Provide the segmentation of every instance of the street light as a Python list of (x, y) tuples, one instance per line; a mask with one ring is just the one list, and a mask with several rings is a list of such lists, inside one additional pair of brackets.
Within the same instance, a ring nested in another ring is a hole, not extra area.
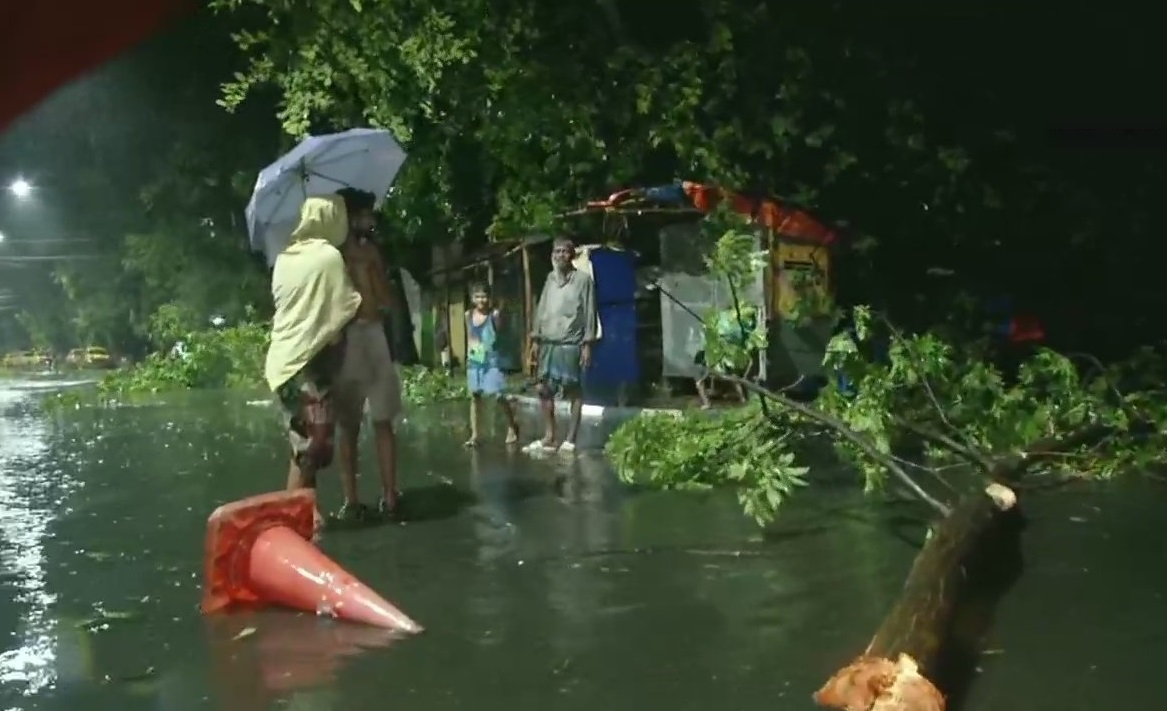
[(23, 178), (17, 178), (11, 182), (8, 188), (13, 195), (19, 199), (27, 198), (33, 190), (33, 185)]

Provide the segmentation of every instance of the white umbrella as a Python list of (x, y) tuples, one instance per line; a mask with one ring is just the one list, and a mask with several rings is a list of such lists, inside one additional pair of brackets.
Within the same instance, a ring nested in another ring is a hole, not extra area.
[(328, 195), (344, 188), (354, 188), (373, 193), (378, 206), (388, 191), (406, 158), (405, 152), (388, 131), (380, 129), (358, 128), (339, 133), (308, 137), (292, 150), (260, 172), (253, 194), (246, 208), (247, 225), (253, 250), (264, 252), (269, 266), (274, 264), (276, 256), (286, 247), (292, 232), (298, 223), (301, 206), (307, 197)]

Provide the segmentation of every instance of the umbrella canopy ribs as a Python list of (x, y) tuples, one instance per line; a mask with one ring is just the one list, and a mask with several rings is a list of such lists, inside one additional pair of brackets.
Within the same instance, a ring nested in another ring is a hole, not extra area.
[(343, 132), (309, 137), (259, 173), (252, 196), (245, 210), (252, 250), (265, 253), (269, 266), (273, 265), (276, 257), (287, 245), (293, 230), (299, 222), (299, 210), (307, 198), (329, 195), (346, 188), (353, 188), (374, 194), (377, 207), (381, 204), (406, 159), (406, 153), (388, 131), (381, 129), (355, 128)]

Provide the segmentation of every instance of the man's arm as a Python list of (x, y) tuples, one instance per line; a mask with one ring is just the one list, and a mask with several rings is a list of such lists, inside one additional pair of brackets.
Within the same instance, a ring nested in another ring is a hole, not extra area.
[(388, 274), (388, 270), (378, 248), (370, 243), (367, 247), (369, 256), (374, 272), (371, 287), (374, 293), (374, 297), (379, 306), (383, 308), (391, 305), (394, 299)]
[(584, 326), (583, 343), (587, 344), (591, 344), (596, 341), (598, 316), (597, 315), (595, 289), (594, 279), (588, 276), (583, 290), (581, 310), (584, 318)]

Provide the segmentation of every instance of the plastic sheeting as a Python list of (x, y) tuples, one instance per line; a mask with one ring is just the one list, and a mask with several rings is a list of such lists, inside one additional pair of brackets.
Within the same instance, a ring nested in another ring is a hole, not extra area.
[[(679, 225), (661, 230), (662, 267), (665, 271), (659, 281), (661, 294), (662, 362), (662, 377), (697, 377), (703, 371), (695, 362), (696, 355), (704, 346), (704, 319), (712, 312), (733, 308), (733, 299), (727, 281), (708, 274), (702, 263), (706, 246), (701, 239), (699, 229), (692, 225)], [(755, 281), (738, 297), (741, 302), (755, 305), (764, 319), (766, 312), (763, 276), (760, 272)], [(763, 356), (760, 375), (765, 376), (766, 363)]]
[[(576, 256), (572, 263), (574, 268), (579, 271), (585, 273), (592, 278), (594, 284), (597, 282), (596, 275), (592, 265), (591, 256), (593, 252), (603, 248), (597, 245), (589, 245), (578, 248)], [(596, 339), (603, 339), (603, 315), (597, 306)], [(598, 284), (596, 290), (598, 300), (599, 290)]]
[[(398, 268), (390, 270), (393, 305), (387, 333), (394, 358), (401, 365), (414, 365), (420, 362), (417, 344), (418, 326), (421, 322), (419, 310), (420, 292), (417, 283), (406, 270)], [(416, 299), (410, 292), (410, 285), (418, 291)]]
[(420, 285), (406, 269), (402, 268), (400, 272), (400, 282), (409, 314), (412, 328), (412, 338), (417, 355), (423, 354), (421, 327), (426, 309), (424, 304)]
[(640, 371), (637, 344), (637, 320), (635, 300), (636, 284), (636, 267), (634, 254), (628, 252), (599, 247), (586, 250), (586, 257), (595, 282), (597, 309), (603, 332), (594, 349), (592, 364), (588, 373), (588, 387), (614, 388), (639, 381)]

